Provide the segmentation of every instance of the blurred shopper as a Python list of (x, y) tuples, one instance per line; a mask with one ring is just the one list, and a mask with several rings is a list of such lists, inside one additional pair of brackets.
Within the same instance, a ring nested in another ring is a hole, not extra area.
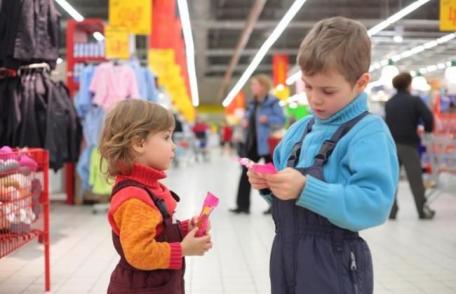
[(194, 125), (192, 129), (193, 132), (196, 139), (195, 154), (196, 152), (195, 157), (196, 161), (198, 161), (198, 155), (202, 155), (203, 160), (208, 161), (208, 152), (207, 148), (208, 142), (208, 137), (209, 127), (206, 123), (201, 117), (197, 117)]
[[(269, 93), (272, 87), (272, 83), (269, 77), (263, 74), (259, 74), (251, 78), (250, 84), (251, 90), (254, 96), (247, 107), (245, 118), (242, 124), (246, 132), (245, 143), (240, 153), (240, 157), (246, 157), (257, 163), (261, 158), (266, 162), (272, 162), (271, 151), (269, 148), (268, 139), (271, 134), (271, 130), (284, 125), (285, 121), (284, 113), (282, 108), (279, 104), (279, 100)], [(242, 213), (250, 214), (250, 200), (251, 186), (248, 180), (247, 173), (247, 168), (242, 167), (242, 172), (239, 184), (237, 198), (237, 207), (229, 211), (237, 214)], [(264, 212), (270, 214), (270, 209)]]
[[(417, 127), (422, 121), (426, 133), (432, 132), (433, 128), (433, 114), (419, 97), (410, 95), (412, 78), (409, 73), (401, 73), (393, 79), (393, 85), (397, 92), (385, 105), (385, 119), (395, 141), (397, 146), (397, 152), (400, 165), (405, 167), (405, 169), (411, 190), (413, 194), (418, 214), (420, 219), (432, 219), (436, 213), (426, 204), (425, 194), (425, 190), (422, 177), (422, 170), (419, 152), (420, 139), (417, 133)], [(398, 212), (397, 197), (397, 191), (396, 196), (390, 215), (390, 219), (395, 219)]]
[(221, 151), (222, 154), (227, 153), (230, 155), (233, 153), (233, 146), (234, 148), (233, 141), (233, 127), (229, 125), (227, 121), (224, 121), (224, 122), (220, 130)]

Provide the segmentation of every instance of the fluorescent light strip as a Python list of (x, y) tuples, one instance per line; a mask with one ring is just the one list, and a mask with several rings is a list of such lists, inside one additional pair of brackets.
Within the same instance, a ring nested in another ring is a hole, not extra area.
[(297, 71), (287, 78), (286, 83), (286, 84), (290, 86), (291, 85), (297, 81), (301, 76), (301, 71), (299, 70)]
[[(418, 0), (407, 6), (385, 20), (376, 25), (368, 30), (368, 35), (371, 37), (384, 29), (390, 25), (396, 22), (417, 9), (431, 0)], [(301, 75), (299, 72), (296, 72), (287, 78), (287, 85), (290, 85), (296, 82)], [(391, 58), (395, 63), (400, 59), (395, 60), (395, 57)], [(376, 65), (375, 69), (379, 69), (381, 67)], [(386, 63), (388, 65), (388, 59)], [(372, 65), (371, 68), (372, 70)]]
[[(85, 18), (70, 4), (65, 0), (55, 0), (72, 18), (79, 22), (84, 20)], [(104, 35), (99, 32), (95, 32), (94, 34), (93, 32), (93, 37), (98, 41), (103, 41), (104, 39)]]
[(104, 35), (99, 32), (95, 32), (94, 31), (93, 36), (97, 41), (103, 41), (104, 39)]
[(195, 68), (194, 51), (194, 45), (191, 28), (188, 6), (186, 0), (178, 0), (178, 4), (179, 14), (181, 19), (184, 38), (186, 46), (186, 54), (188, 71), (192, 101), (193, 106), (197, 107), (199, 104), (199, 96), (198, 89), (196, 72)]
[(55, 0), (67, 13), (77, 21), (81, 21), (84, 20), (84, 17), (70, 4), (65, 0)]
[(412, 76), (415, 76), (417, 73), (424, 74), (433, 72), (446, 69), (446, 68), (451, 67), (451, 60), (444, 62), (440, 62), (437, 64), (430, 65), (422, 67), (420, 69), (411, 72)]
[(402, 9), (385, 20), (376, 25), (370, 29), (368, 31), (368, 36), (372, 36), (383, 30), (387, 27), (396, 22), (417, 9), (423, 5), (430, 1), (431, 0), (419, 0), (414, 2), (406, 7)]
[(233, 87), (226, 97), (223, 102), (223, 106), (227, 107), (239, 92), (251, 76), (257, 67), (264, 57), (267, 52), (282, 33), (286, 28), (290, 22), (306, 1), (307, 0), (295, 0), (273, 31), (260, 48), (255, 56), (238, 81)]
[(379, 69), (383, 66), (388, 64), (388, 60), (390, 59), (395, 62), (412, 56), (433, 48), (437, 46), (448, 42), (456, 38), (456, 33), (451, 33), (444, 36), (434, 40), (422, 44), (398, 54), (391, 57), (378, 62), (372, 64), (369, 71), (372, 72)]

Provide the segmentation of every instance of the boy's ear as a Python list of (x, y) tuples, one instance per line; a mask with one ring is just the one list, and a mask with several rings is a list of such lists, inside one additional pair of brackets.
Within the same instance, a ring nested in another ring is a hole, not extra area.
[(131, 144), (131, 145), (133, 149), (136, 153), (142, 154), (144, 151), (144, 140), (138, 136), (136, 136), (132, 139)]
[(361, 77), (358, 80), (356, 84), (358, 91), (363, 91), (365, 89), (369, 82), (371, 78), (371, 77), (369, 73), (363, 73)]

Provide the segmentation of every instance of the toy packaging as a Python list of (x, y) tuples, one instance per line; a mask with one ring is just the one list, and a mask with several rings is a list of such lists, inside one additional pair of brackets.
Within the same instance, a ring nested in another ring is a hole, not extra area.
[(238, 160), (240, 164), (258, 173), (271, 174), (275, 174), (277, 171), (272, 163), (261, 164), (253, 162), (253, 161), (247, 158), (241, 158)]
[(207, 231), (208, 225), (208, 220), (211, 213), (218, 204), (219, 203), (219, 199), (214, 195), (212, 193), (208, 192), (203, 204), (203, 206), (197, 222), (197, 227), (199, 228), (196, 234), (197, 238), (205, 235)]

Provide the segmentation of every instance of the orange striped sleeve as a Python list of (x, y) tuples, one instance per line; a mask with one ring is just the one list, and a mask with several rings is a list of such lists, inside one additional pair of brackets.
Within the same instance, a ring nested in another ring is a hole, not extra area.
[(182, 252), (180, 243), (157, 242), (155, 239), (156, 233), (156, 228), (162, 221), (162, 217), (158, 209), (147, 204), (140, 200), (132, 198), (122, 203), (115, 211), (113, 217), (116, 225), (119, 230), (119, 236), (125, 257), (129, 264), (138, 269), (143, 270), (170, 269), (182, 269)]

